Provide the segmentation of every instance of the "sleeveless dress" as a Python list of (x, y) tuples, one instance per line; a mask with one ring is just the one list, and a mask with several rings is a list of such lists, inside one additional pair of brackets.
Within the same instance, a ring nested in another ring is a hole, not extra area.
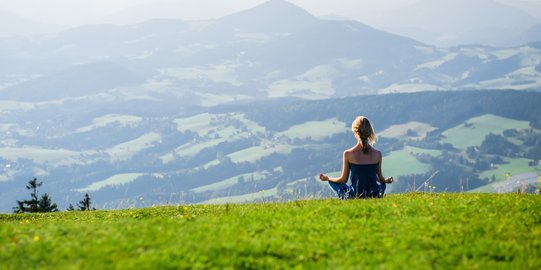
[(359, 164), (349, 163), (350, 173), (350, 185), (343, 183), (328, 182), (331, 188), (335, 191), (339, 198), (343, 199), (364, 198), (379, 198), (383, 197), (386, 188), (386, 184), (380, 184), (377, 180), (378, 163), (374, 164)]
[(359, 164), (349, 163), (350, 171), (350, 179), (354, 194), (355, 198), (379, 198), (383, 196), (382, 192), (381, 187), (377, 182), (377, 175), (378, 167), (379, 163), (373, 164)]

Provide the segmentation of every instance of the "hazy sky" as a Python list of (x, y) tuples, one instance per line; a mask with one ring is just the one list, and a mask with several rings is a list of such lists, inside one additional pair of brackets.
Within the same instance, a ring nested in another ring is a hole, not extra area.
[[(175, 1), (167, 0), (0, 0), (0, 7), (37, 21), (56, 24), (74, 25), (92, 22), (95, 23), (104, 20), (110, 20), (114, 15), (130, 9), (132, 11), (145, 10), (149, 13), (167, 13), (167, 11), (160, 10), (160, 6), (175, 7), (175, 14), (178, 14), (178, 18), (189, 19), (204, 19), (215, 18), (255, 6), (267, 0), (179, 0)], [(315, 15), (325, 15), (332, 14), (350, 17), (355, 17), (356, 13), (367, 12), (406, 5), (419, 0), (290, 0), (288, 1), (300, 6)]]
[[(128, 21), (137, 17), (153, 16), (155, 14), (164, 14), (169, 17), (173, 16), (184, 19), (206, 19), (220, 17), (234, 12), (252, 7), (267, 0), (179, 0), (175, 1), (169, 0), (0, 0), (0, 9), (5, 9), (27, 18), (42, 22), (67, 26), (71, 26), (89, 23), (112, 22)], [(316, 16), (325, 15), (339, 15), (355, 19), (361, 18), (363, 14), (385, 9), (396, 8), (414, 3), (420, 0), (290, 0), (288, 1), (302, 7)], [(498, 0), (503, 2), (508, 1), (520, 1), (518, 0)], [(519, 0), (523, 1), (533, 1), (540, 2), (541, 0)]]

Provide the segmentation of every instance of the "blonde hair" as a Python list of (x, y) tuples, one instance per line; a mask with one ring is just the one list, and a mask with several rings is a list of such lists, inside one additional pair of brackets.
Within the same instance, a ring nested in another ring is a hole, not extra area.
[(362, 144), (362, 150), (364, 153), (368, 153), (369, 149), (369, 142), (373, 144), (375, 141), (375, 133), (373, 128), (370, 122), (366, 117), (362, 116), (358, 116), (353, 122), (352, 125), (352, 130), (355, 136)]

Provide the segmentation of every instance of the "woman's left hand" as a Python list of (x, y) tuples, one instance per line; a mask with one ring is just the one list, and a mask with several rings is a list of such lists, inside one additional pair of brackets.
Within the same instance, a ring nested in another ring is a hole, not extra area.
[(390, 184), (394, 182), (394, 178), (392, 177), (388, 177), (390, 178), (387, 178), (385, 182)]

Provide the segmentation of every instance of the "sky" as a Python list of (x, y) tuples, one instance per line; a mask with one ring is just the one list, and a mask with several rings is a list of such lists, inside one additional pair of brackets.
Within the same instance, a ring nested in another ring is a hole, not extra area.
[[(14, 13), (37, 22), (69, 27), (93, 23), (109, 23), (124, 24), (135, 23), (153, 17), (161, 17), (191, 20), (196, 20), (217, 18), (261, 4), (268, 0), (139, 0), (0, 0), (0, 8)], [(369, 14), (383, 10), (394, 9), (415, 3), (421, 0), (288, 0), (288, 1), (305, 9), (312, 14), (318, 16), (334, 15), (362, 21)], [(541, 2), (541, 0), (495, 0), (502, 2), (524, 1)]]
[[(175, 14), (180, 18), (189, 20), (198, 19), (207, 19), (216, 18), (255, 6), (267, 0), (179, 0), (175, 1), (169, 0), (45, 0), (0, 0), (0, 7), (29, 19), (45, 23), (71, 26), (89, 23), (112, 22), (115, 16), (121, 17), (129, 10), (133, 11), (145, 10), (149, 15), (153, 13), (168, 13), (164, 10), (160, 10), (161, 3), (169, 2), (167, 6), (172, 6), (176, 7)], [(399, 7), (413, 3), (419, 0), (296, 0), (288, 0), (292, 3), (302, 7), (316, 16), (333, 14), (353, 18), (359, 13)]]

